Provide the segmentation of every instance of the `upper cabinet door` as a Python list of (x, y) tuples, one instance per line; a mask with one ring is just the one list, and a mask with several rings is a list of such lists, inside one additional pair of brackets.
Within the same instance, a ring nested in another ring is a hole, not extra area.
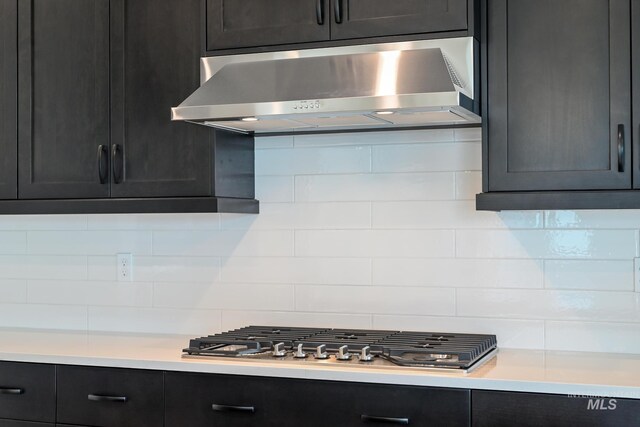
[(468, 0), (331, 0), (332, 6), (332, 18), (331, 39), (344, 39), (407, 34), (464, 30), (468, 29), (467, 12)]
[(17, 0), (0, 0), (0, 153), (0, 199), (15, 199), (17, 195), (17, 68)]
[(329, 40), (329, 0), (206, 0), (206, 7), (207, 26), (206, 30), (207, 50), (211, 51), (220, 49), (261, 46)]
[(211, 168), (210, 145), (215, 131), (204, 127), (170, 120), (171, 107), (178, 105), (199, 87), (201, 42), (201, 0), (111, 0), (112, 19), (111, 51), (112, 69), (112, 140), (111, 197), (161, 197), (208, 196), (211, 192)]
[(631, 137), (630, 0), (487, 0), (487, 30), (485, 110), (483, 114), (488, 148), (488, 191), (499, 191), (624, 189), (631, 187)]
[(19, 148), (19, 197), (25, 199), (82, 198), (108, 197), (109, 193), (107, 157), (109, 137), (109, 0), (18, 0), (19, 99), (18, 114)]

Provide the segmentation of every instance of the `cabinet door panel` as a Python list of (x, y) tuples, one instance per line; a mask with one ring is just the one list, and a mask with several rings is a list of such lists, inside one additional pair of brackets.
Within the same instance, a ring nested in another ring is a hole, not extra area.
[(340, 39), (421, 33), (463, 30), (468, 28), (467, 13), (467, 0), (332, 0), (332, 18), (331, 39)]
[(633, 158), (634, 172), (633, 177), (634, 183), (633, 187), (636, 189), (640, 188), (640, 3), (634, 0), (631, 5), (632, 11), (631, 19), (632, 25), (632, 66), (633, 110), (633, 117), (631, 134), (633, 138)]
[[(55, 385), (55, 367), (51, 365), (7, 362), (0, 362), (0, 388), (4, 389), (4, 393), (0, 394), (0, 417), (4, 418), (44, 422), (51, 422), (55, 421), (56, 390)], [(0, 425), (9, 425), (7, 421), (2, 421)]]
[(210, 172), (210, 146), (213, 130), (187, 123), (170, 122), (170, 109), (184, 100), (199, 86), (199, 65), (201, 41), (200, 20), (201, 0), (181, 0), (178, 6), (175, 0), (111, 0), (112, 16), (112, 143), (120, 146), (117, 155), (113, 160), (111, 197), (126, 197), (206, 196), (211, 193)]
[(329, 34), (330, 20), (328, 16), (329, 6), (329, 0), (207, 0), (207, 50), (260, 46), (329, 40)]
[(19, 129), (19, 198), (80, 198), (109, 197), (108, 178), (101, 184), (98, 161), (98, 147), (109, 145), (109, 0), (19, 0)]
[(3, 52), (0, 56), (0, 150), (2, 154), (0, 158), (0, 199), (15, 199), (17, 195), (17, 69), (17, 0), (0, 0), (0, 52)]
[[(485, 112), (489, 151), (489, 191), (610, 189), (631, 188), (630, 144), (630, 55), (629, 0), (544, 0), (533, 2), (526, 0), (488, 0), (488, 72), (488, 106)], [(623, 155), (619, 167), (618, 154), (619, 147)]]

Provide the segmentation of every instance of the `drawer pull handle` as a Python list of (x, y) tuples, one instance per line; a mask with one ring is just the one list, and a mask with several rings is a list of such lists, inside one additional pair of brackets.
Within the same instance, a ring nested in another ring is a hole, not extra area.
[(0, 389), (0, 394), (17, 395), (23, 394), (24, 393), (24, 389), (20, 388), (15, 388), (3, 387), (1, 388)]
[(113, 396), (103, 395), (93, 394), (89, 394), (88, 396), (88, 400), (92, 401), (101, 402), (117, 402), (124, 403), (128, 401), (127, 397), (123, 396)]
[(228, 405), (212, 404), (212, 410), (219, 412), (238, 412), (251, 413), (255, 413), (255, 406), (238, 406)]
[(361, 421), (365, 422), (382, 423), (390, 424), (405, 425), (409, 425), (409, 418), (384, 417), (365, 415), (361, 415)]

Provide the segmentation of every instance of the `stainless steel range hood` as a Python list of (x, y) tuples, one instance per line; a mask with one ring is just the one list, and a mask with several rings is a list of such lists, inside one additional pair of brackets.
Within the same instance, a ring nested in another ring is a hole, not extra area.
[(480, 123), (478, 101), (475, 97), (474, 60), (478, 43), (471, 37), (394, 43), (203, 58), (201, 64), (201, 87), (179, 106), (172, 109), (172, 120), (179, 120), (246, 133), (261, 133), (358, 129)]

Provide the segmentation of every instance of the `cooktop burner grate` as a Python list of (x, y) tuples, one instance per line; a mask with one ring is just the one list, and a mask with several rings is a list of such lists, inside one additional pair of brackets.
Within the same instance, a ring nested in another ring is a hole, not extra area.
[[(361, 358), (369, 354), (376, 358), (380, 358), (401, 366), (468, 369), (495, 351), (497, 344), (496, 335), (378, 330), (285, 327), (265, 326), (250, 326), (234, 330), (191, 340), (188, 348), (182, 350), (190, 355), (224, 356), (231, 357), (267, 356), (271, 352), (281, 358), (300, 358), (303, 352), (320, 352), (318, 349), (335, 356), (340, 350), (362, 354)], [(293, 356), (294, 349), (298, 355)]]

